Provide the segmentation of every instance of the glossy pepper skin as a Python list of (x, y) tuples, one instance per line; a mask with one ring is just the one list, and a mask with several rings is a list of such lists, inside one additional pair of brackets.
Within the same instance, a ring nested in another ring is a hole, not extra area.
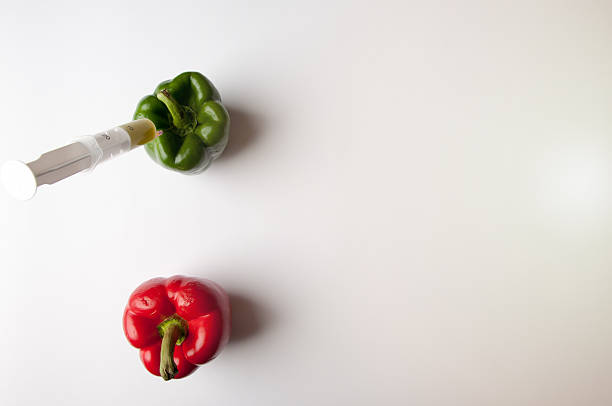
[(184, 72), (172, 79), (160, 83), (151, 95), (145, 96), (138, 104), (134, 115), (135, 119), (148, 118), (155, 124), (157, 131), (161, 131), (161, 135), (145, 145), (145, 149), (152, 159), (166, 168), (187, 174), (196, 174), (201, 172), (222, 153), (228, 141), (230, 120), (229, 115), (222, 103), (218, 91), (206, 77), (197, 72)]
[(143, 283), (131, 294), (124, 312), (123, 321), (124, 332), (129, 342), (135, 347), (140, 349), (140, 358), (148, 371), (166, 380), (182, 378), (190, 374), (201, 365), (215, 358), (229, 340), (230, 330), (230, 306), (228, 296), (220, 286), (209, 280), (182, 276), (175, 276), (168, 278), (155, 278)]

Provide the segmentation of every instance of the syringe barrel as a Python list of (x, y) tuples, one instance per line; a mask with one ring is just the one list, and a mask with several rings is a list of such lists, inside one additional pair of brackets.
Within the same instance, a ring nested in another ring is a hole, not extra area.
[(76, 141), (80, 143), (86, 147), (91, 157), (91, 162), (88, 169), (92, 170), (100, 163), (124, 153), (130, 151), (131, 147), (131, 140), (127, 131), (120, 127), (116, 127), (109, 130), (93, 135), (80, 137)]
[(147, 143), (155, 138), (156, 130), (154, 123), (145, 118), (133, 121), (93, 135), (78, 138), (77, 141), (84, 145), (90, 153), (91, 157), (91, 163), (89, 169), (91, 171), (100, 163), (129, 151), (134, 148)]
[(154, 123), (147, 119), (139, 119), (93, 135), (85, 136), (78, 138), (77, 141), (85, 146), (88, 150), (91, 156), (91, 163), (88, 169), (91, 171), (100, 163), (115, 157), (131, 150), (152, 140), (155, 136), (156, 131)]

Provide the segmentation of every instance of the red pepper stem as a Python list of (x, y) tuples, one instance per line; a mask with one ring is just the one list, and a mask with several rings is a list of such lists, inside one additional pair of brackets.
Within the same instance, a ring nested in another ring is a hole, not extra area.
[(172, 379), (178, 371), (178, 370), (173, 358), (174, 350), (176, 343), (184, 333), (180, 325), (172, 323), (167, 326), (167, 327), (163, 334), (160, 355), (160, 376), (166, 381)]
[(156, 96), (161, 102), (165, 104), (169, 111), (171, 115), (174, 126), (179, 129), (185, 127), (186, 124), (184, 118), (184, 110), (182, 107), (166, 89), (162, 89)]
[(160, 374), (164, 380), (168, 381), (174, 377), (178, 371), (177, 366), (174, 361), (174, 353), (175, 345), (182, 343), (188, 332), (188, 325), (186, 321), (177, 315), (176, 314), (167, 318), (158, 326), (158, 330), (162, 338), (160, 353)]

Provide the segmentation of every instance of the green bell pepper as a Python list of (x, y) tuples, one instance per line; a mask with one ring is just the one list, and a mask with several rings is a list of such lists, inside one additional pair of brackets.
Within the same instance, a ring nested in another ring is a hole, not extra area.
[(201, 172), (222, 153), (228, 141), (230, 120), (228, 112), (222, 104), (218, 91), (206, 77), (197, 72), (184, 72), (172, 79), (159, 84), (152, 95), (145, 96), (138, 104), (133, 119), (146, 118), (152, 120), (161, 135), (145, 145), (145, 149), (151, 158), (159, 164), (169, 169), (188, 174), (196, 174)]

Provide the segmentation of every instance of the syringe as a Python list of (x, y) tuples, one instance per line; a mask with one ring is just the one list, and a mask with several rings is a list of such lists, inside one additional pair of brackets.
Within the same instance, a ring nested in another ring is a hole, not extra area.
[(2, 168), (2, 180), (7, 191), (15, 198), (21, 200), (28, 200), (34, 196), (39, 185), (52, 184), (80, 172), (93, 169), (100, 163), (129, 151), (154, 139), (157, 135), (154, 123), (147, 119), (140, 119), (113, 128), (98, 134), (80, 137), (70, 144), (43, 154), (37, 159), (27, 164), (21, 161), (7, 161)]

